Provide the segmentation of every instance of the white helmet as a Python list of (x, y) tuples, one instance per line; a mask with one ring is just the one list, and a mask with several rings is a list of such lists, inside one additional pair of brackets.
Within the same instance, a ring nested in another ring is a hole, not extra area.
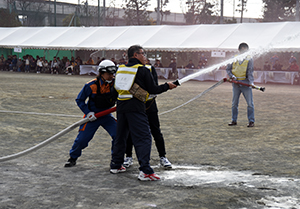
[(106, 72), (109, 73), (113, 74), (116, 73), (117, 69), (117, 66), (116, 68), (115, 63), (110, 60), (102, 60), (104, 61), (100, 62), (98, 69), (99, 72), (102, 73)]

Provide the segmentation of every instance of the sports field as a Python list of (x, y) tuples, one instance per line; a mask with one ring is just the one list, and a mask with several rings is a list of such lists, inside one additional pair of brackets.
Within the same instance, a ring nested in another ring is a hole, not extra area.
[[(94, 138), (78, 160), (76, 167), (64, 168), (64, 164), (68, 158), (68, 153), (77, 134), (77, 130), (73, 130), (47, 146), (20, 158), (0, 163), (0, 209), (19, 208), (25, 209), (40, 208), (85, 208), (89, 209), (104, 208), (204, 208), (214, 209), (233, 208), (299, 208), (300, 202), (300, 89), (300, 85), (264, 84), (256, 84), (267, 87), (265, 92), (253, 90), (256, 122), (254, 128), (247, 128), (246, 103), (242, 96), (240, 102), (238, 125), (232, 128), (227, 125), (231, 118), (231, 84), (224, 83), (196, 100), (174, 111), (160, 116), (161, 128), (165, 138), (168, 159), (172, 162), (173, 168), (167, 171), (158, 166), (159, 160), (155, 145), (152, 146), (151, 163), (156, 173), (163, 178), (159, 182), (141, 182), (137, 180), (138, 164), (134, 155), (134, 165), (124, 173), (115, 175), (109, 173), (111, 138), (101, 127), (97, 132)], [(76, 76), (41, 74), (31, 74), (8, 72), (0, 72), (0, 157), (16, 153), (36, 145), (81, 119), (82, 114), (75, 102), (75, 98), (85, 83), (92, 79), (92, 76)], [(174, 89), (158, 96), (157, 101), (160, 113), (171, 109), (193, 98), (216, 83), (208, 82), (189, 81)], [(166, 80), (159, 80), (160, 84)]]

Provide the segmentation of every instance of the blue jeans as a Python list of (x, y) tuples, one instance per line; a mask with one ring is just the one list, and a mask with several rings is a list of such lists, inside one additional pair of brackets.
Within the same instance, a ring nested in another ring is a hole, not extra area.
[(247, 111), (248, 121), (251, 122), (255, 122), (254, 113), (254, 105), (253, 101), (252, 88), (249, 87), (236, 84), (232, 83), (233, 89), (232, 108), (232, 121), (237, 121), (238, 113), (238, 109), (240, 94), (242, 93), (247, 103)]

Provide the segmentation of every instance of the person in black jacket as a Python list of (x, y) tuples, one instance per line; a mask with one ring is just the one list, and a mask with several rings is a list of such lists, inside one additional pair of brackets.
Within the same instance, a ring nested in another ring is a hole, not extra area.
[[(152, 136), (153, 136), (155, 143), (160, 159), (160, 163), (162, 167), (167, 168), (172, 168), (172, 164), (171, 163), (166, 157), (166, 153), (165, 144), (163, 136), (161, 132), (159, 119), (158, 114), (158, 110), (156, 102), (155, 97), (152, 99), (148, 99), (150, 100), (146, 102), (146, 111)], [(132, 152), (132, 148), (133, 146), (131, 137), (128, 137), (126, 145), (126, 157), (123, 164), (126, 168), (130, 167), (133, 163)], [(155, 67), (154, 67), (150, 65), (146, 65), (151, 72), (156, 85), (158, 85), (158, 78)]]
[(122, 165), (124, 161), (124, 157), (128, 135), (130, 134), (133, 144), (135, 148), (137, 157), (140, 165), (139, 169), (140, 171), (138, 179), (143, 181), (148, 180), (152, 181), (161, 179), (156, 175), (150, 165), (150, 156), (152, 140), (149, 125), (148, 119), (145, 108), (145, 102), (147, 98), (143, 99), (135, 95), (131, 91), (133, 86), (138, 85), (138, 89), (147, 93), (152, 94), (159, 94), (170, 89), (176, 88), (176, 85), (170, 82), (160, 85), (156, 85), (149, 69), (145, 65), (146, 58), (145, 57), (145, 53), (142, 47), (137, 45), (133, 45), (128, 50), (128, 54), (129, 60), (127, 65), (120, 65), (116, 74), (115, 87), (118, 92), (117, 109), (117, 118), (118, 118), (116, 138), (114, 142), (112, 157), (110, 167), (111, 167), (110, 172), (114, 174), (123, 172), (127, 170)]

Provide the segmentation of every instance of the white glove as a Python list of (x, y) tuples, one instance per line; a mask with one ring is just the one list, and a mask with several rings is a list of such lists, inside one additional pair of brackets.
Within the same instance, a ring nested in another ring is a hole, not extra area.
[(90, 119), (88, 120), (92, 122), (93, 121), (97, 120), (97, 117), (96, 117), (94, 112), (90, 112), (87, 114), (87, 118)]
[(236, 76), (234, 75), (232, 75), (231, 79), (233, 80), (237, 80)]

